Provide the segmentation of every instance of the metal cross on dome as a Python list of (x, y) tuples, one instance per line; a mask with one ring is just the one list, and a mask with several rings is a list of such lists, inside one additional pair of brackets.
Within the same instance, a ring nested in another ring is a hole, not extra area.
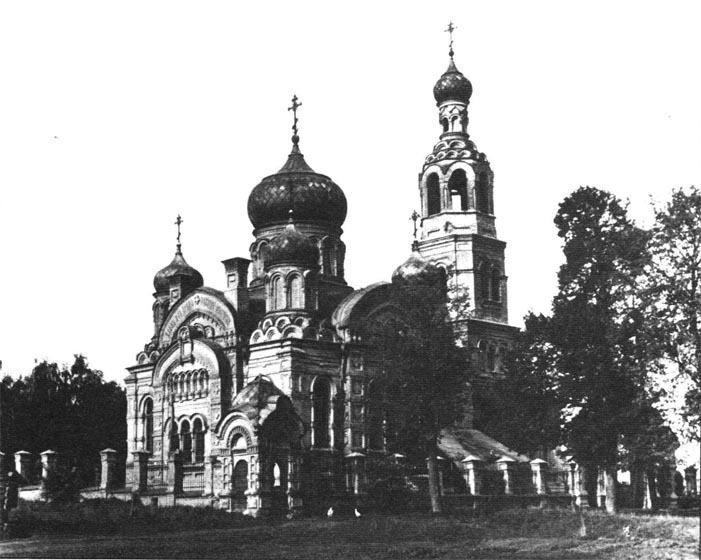
[(179, 247), (181, 243), (180, 239), (181, 237), (181, 229), (180, 227), (183, 222), (183, 221), (180, 215), (178, 214), (177, 218), (175, 223), (177, 227), (177, 243)]
[(297, 110), (302, 104), (300, 101), (299, 103), (296, 95), (293, 95), (292, 102), (292, 106), (288, 108), (288, 111), (291, 110), (293, 111), (294, 120), (292, 129), (295, 136), (298, 135), (298, 131), (297, 122), (298, 124)]
[(457, 27), (453, 25), (452, 21), (448, 24), (448, 28), (444, 31), (449, 33), (450, 35), (449, 52), (451, 58), (452, 58), (454, 54), (453, 47), (453, 31), (458, 28)]

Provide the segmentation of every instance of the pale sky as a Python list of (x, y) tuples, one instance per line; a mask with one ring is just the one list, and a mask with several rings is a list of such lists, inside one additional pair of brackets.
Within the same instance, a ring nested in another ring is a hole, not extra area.
[(68, 363), (80, 352), (109, 379), (122, 380), (137, 353), (152, 336), (152, 276), (171, 261), (175, 247), (175, 217), (183, 215), (183, 255), (212, 288), (224, 288), (223, 259), (247, 255), (253, 232), (246, 211), (247, 196), (260, 179), (280, 169), (290, 149), (292, 94), (300, 96), (300, 145), (308, 163), (344, 188), (349, 209), (345, 227), (347, 281), (357, 288), (388, 277), (410, 252), (412, 211), (419, 208), (417, 177), (440, 132), (432, 87), (448, 65), (448, 21), (455, 22), (455, 64), (473, 82), (469, 131), (478, 148), (487, 154), (495, 174), (495, 208), (498, 236), (506, 242), (510, 321), (520, 327), (526, 311), (549, 312), (562, 256), (553, 221), (560, 200), (581, 185), (597, 186), (629, 200), (634, 217), (650, 219), (649, 196), (664, 200), (672, 188), (701, 183), (701, 76), (699, 71), (701, 2), (686, 2), (308, 2), (4, 1), (0, 5), (0, 242), (1, 281), (0, 357), (4, 374), (29, 374), (36, 358)]

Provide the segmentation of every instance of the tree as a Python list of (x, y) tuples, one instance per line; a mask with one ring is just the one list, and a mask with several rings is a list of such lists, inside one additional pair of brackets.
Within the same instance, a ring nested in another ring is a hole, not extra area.
[[(647, 327), (646, 336), (647, 344), (657, 349), (659, 358), (655, 363), (658, 381), (667, 376), (667, 383), (658, 383), (658, 388), (670, 394), (669, 384), (684, 387), (684, 395), (677, 411), (684, 421), (679, 427), (686, 438), (697, 441), (701, 439), (700, 427), (701, 401), (701, 193), (696, 187), (674, 190), (671, 199), (665, 206), (656, 209), (656, 218), (648, 243), (650, 261), (642, 276), (644, 313)], [(668, 374), (672, 364), (675, 371), (670, 377)]]
[(565, 199), (560, 205), (555, 221), (559, 235), (564, 241), (563, 249), (566, 261), (559, 271), (559, 292), (553, 303), (553, 339), (558, 350), (557, 368), (560, 372), (560, 393), (564, 401), (564, 436), (568, 447), (578, 462), (594, 472), (600, 467), (606, 472), (606, 511), (616, 511), (615, 490), (619, 443), (628, 426), (627, 413), (638, 397), (640, 382), (645, 370), (640, 347), (641, 316), (636, 311), (635, 281), (646, 260), (646, 235), (629, 220), (625, 207), (614, 195), (594, 188), (582, 187)]
[(455, 333), (450, 318), (445, 276), (442, 270), (422, 261), (419, 273), (394, 274), (390, 300), (385, 312), (377, 315), (366, 337), (376, 349), (375, 357), (379, 371), (372, 382), (376, 401), (370, 403), (370, 407), (384, 409), (388, 432), (386, 436), (391, 451), (400, 451), (420, 459), (427, 457), (432, 512), (438, 513), (442, 510), (436, 461), (441, 430), (459, 421), (463, 417), (467, 387), (467, 363), (466, 352), (456, 345)]
[(529, 314), (524, 318), (525, 328), (517, 336), (505, 362), (505, 374), (486, 384), (474, 393), (475, 427), (523, 454), (542, 457), (561, 443), (560, 418), (561, 403), (558, 395), (559, 381), (557, 368), (557, 350), (552, 342), (551, 321), (548, 316)]
[(91, 369), (83, 356), (77, 355), (72, 366), (60, 368), (54, 363), (42, 362), (37, 365), (29, 376), (15, 380), (7, 377), (3, 380), (3, 451), (10, 454), (20, 450), (26, 450), (36, 455), (50, 448), (59, 452), (73, 470), (77, 479), (84, 486), (92, 484), (100, 462), (99, 452), (106, 447), (112, 447), (122, 454), (126, 454), (126, 399), (124, 390), (114, 382), (106, 382), (101, 371)]

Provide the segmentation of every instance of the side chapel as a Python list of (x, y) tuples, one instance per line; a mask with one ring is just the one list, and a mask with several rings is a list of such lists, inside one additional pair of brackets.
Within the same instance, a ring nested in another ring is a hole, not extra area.
[[(339, 492), (363, 492), (363, 458), (387, 452), (381, 416), (367, 406), (374, 370), (362, 337), (386, 302), (389, 282), (379, 282), (355, 291), (346, 283), (344, 265), (346, 248), (341, 236), (348, 205), (343, 190), (327, 176), (313, 171), (300, 151), (296, 112), (300, 104), (295, 96), (292, 150), (283, 166), (252, 189), (247, 205), (254, 236), (249, 258), (237, 257), (224, 260), (225, 291), (204, 286), (203, 276), (185, 261), (180, 242), (180, 216), (174, 260), (154, 276), (153, 335), (128, 371), (128, 486), (172, 500), (178, 495), (209, 497), (222, 507), (255, 515), (299, 509)], [(486, 376), (500, 372), (503, 357), (516, 329), (508, 324), (504, 242), (497, 238), (493, 197), (494, 176), (486, 156), (476, 148), (467, 131), (472, 84), (455, 66), (451, 39), (450, 63), (433, 88), (442, 133), (419, 173), (420, 233), (409, 259), (395, 270), (393, 278), (438, 266), (470, 294), (469, 312), (457, 318), (480, 371)], [(464, 457), (507, 456), (518, 462), (528, 460), (471, 427), (469, 413), (462, 440), (444, 433), (445, 457), (457, 463)]]

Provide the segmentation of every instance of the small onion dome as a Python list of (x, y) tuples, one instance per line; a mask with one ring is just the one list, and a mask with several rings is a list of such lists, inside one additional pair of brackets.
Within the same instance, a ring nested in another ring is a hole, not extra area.
[(312, 268), (318, 266), (319, 254), (318, 248), (310, 238), (299, 232), (293, 223), (289, 223), (283, 231), (272, 239), (269, 245), (268, 252), (268, 257), (266, 260), (266, 267), (275, 265), (288, 264), (301, 265), (308, 268)]
[(433, 91), (435, 100), (439, 106), (445, 102), (450, 101), (455, 101), (468, 104), (472, 93), (472, 86), (470, 82), (462, 73), (458, 71), (451, 56), (451, 59), (448, 68), (435, 84)]
[(153, 282), (156, 292), (167, 292), (169, 289), (170, 279), (177, 276), (183, 278), (184, 282), (189, 288), (194, 289), (203, 286), (203, 278), (201, 274), (187, 263), (183, 257), (179, 244), (175, 256), (170, 264), (156, 273)]
[(340, 228), (345, 220), (347, 212), (347, 202), (342, 189), (328, 177), (317, 173), (307, 164), (298, 148), (296, 135), (292, 150), (285, 165), (275, 174), (266, 177), (254, 188), (249, 196), (247, 209), (250, 221), (257, 228), (283, 223), (287, 221), (289, 209), (293, 210), (296, 221), (329, 224)]
[(396, 283), (400, 281), (405, 280), (420, 278), (424, 280), (430, 280), (437, 279), (444, 273), (441, 269), (426, 259), (419, 253), (417, 244), (415, 241), (412, 247), (412, 253), (408, 259), (393, 272), (392, 277), (392, 282)]

